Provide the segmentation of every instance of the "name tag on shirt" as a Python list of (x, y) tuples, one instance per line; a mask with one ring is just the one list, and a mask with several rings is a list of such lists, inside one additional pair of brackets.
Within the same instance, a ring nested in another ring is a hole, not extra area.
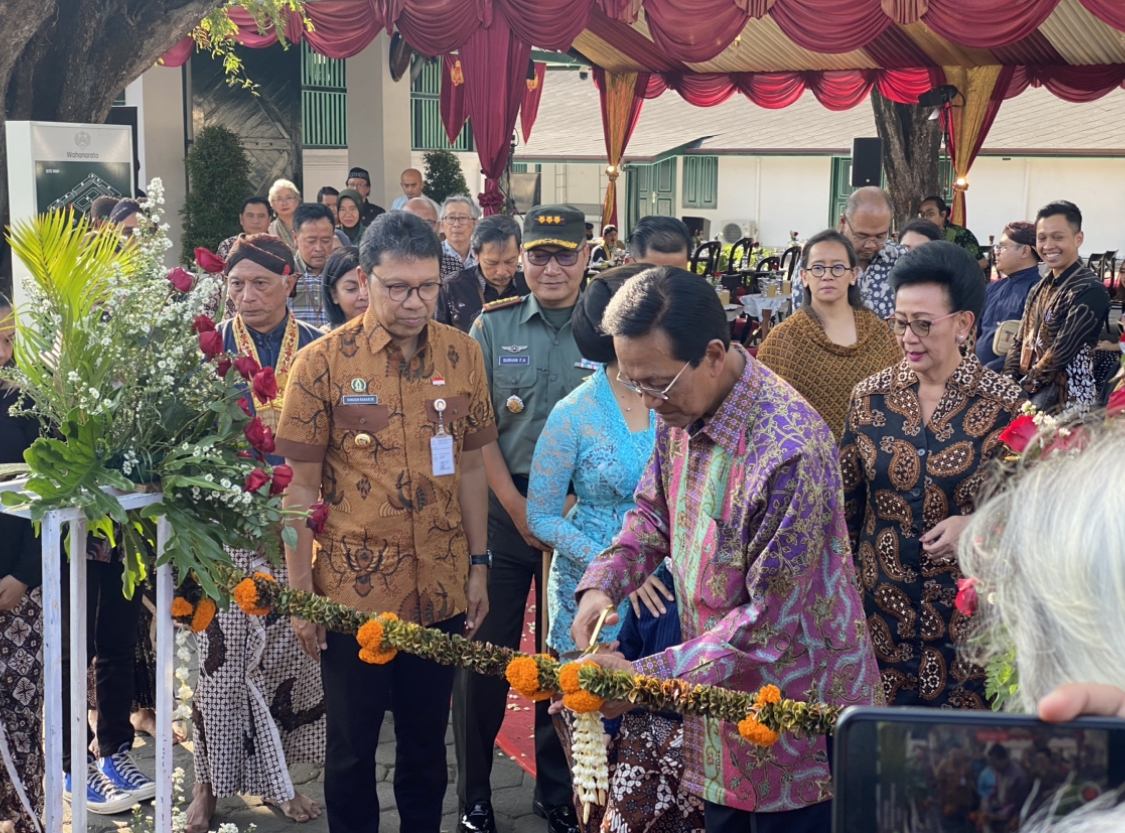
[(526, 355), (509, 356), (501, 355), (498, 358), (498, 364), (501, 366), (517, 365), (528, 366), (530, 365), (530, 357)]
[(455, 471), (453, 436), (446, 433), (440, 433), (430, 439), (432, 464), (432, 472), (434, 476), (453, 475)]
[(342, 405), (377, 405), (379, 401), (378, 395), (344, 395), (342, 398)]

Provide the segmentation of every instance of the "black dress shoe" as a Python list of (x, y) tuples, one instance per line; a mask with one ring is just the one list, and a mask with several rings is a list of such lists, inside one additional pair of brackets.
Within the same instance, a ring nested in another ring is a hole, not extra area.
[(458, 829), (460, 833), (496, 833), (496, 827), (492, 808), (489, 801), (480, 801), (467, 806), (462, 813)]
[(548, 833), (580, 833), (577, 815), (573, 806), (567, 804), (552, 807), (546, 810)]

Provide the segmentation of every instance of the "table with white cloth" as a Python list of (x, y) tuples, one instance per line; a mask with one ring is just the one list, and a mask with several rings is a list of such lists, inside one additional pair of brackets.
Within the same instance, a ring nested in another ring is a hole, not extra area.
[(787, 296), (768, 297), (764, 294), (748, 294), (740, 297), (739, 299), (747, 315), (754, 318), (760, 319), (762, 310), (771, 310), (774, 319), (779, 320), (790, 312), (791, 298)]

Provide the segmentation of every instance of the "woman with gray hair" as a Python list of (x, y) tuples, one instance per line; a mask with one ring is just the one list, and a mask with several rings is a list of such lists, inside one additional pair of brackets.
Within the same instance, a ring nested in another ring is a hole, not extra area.
[(1033, 711), (1041, 698), (1068, 682), (1099, 683), (1125, 689), (1125, 617), (1121, 601), (1125, 596), (1125, 492), (1105, 486), (1115, 482), (1125, 458), (1125, 425), (1115, 422), (1103, 429), (1078, 453), (1049, 453), (1031, 465), (1023, 464), (1015, 486), (994, 496), (979, 509), (962, 537), (959, 560), (966, 575), (975, 578), (977, 595), (986, 601), (972, 617), (974, 628), (983, 639), (985, 659), (1014, 645), (1019, 669), (1019, 699), (1026, 710)]
[[(1114, 482), (1125, 456), (1125, 424), (1117, 420), (1100, 429), (1082, 428), (1088, 438), (1078, 453), (1048, 453), (1033, 463), (1026, 457), (1019, 465), (1016, 482), (981, 505), (963, 535), (958, 559), (980, 603), (971, 618), (975, 662), (985, 663), (1014, 649), (1019, 680), (1017, 704), (1051, 722), (1070, 721), (1083, 714), (1125, 718), (1125, 615), (1120, 601), (1125, 597), (1125, 493), (1105, 486)], [(1125, 830), (1125, 804), (1111, 809), (1121, 796), (1114, 794), (1060, 820), (1046, 820), (1023, 827), (1029, 833), (1105, 833)]]

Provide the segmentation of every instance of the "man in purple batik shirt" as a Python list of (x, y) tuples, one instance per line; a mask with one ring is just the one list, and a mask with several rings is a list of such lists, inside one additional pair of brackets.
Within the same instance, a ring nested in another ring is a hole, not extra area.
[[(731, 342), (725, 314), (712, 287), (681, 268), (658, 267), (635, 276), (617, 293), (604, 314), (603, 327), (613, 336), (621, 368), (619, 379), (660, 415), (654, 452), (618, 539), (591, 564), (577, 590), (579, 606), (572, 633), (579, 648), (588, 645), (596, 620), (605, 606), (619, 603), (668, 557), (679, 597), (683, 643), (631, 664), (615, 653), (591, 657), (609, 667), (749, 692), (774, 683), (786, 697), (842, 705), (873, 705), (882, 695), (849, 546), (837, 452), (829, 427), (791, 387)], [(805, 739), (786, 734), (770, 749), (755, 747), (739, 736), (735, 723), (689, 717), (685, 719), (683, 788), (704, 798), (707, 833), (754, 830), (760, 833), (829, 833), (831, 786), (828, 744), (824, 738)]]

